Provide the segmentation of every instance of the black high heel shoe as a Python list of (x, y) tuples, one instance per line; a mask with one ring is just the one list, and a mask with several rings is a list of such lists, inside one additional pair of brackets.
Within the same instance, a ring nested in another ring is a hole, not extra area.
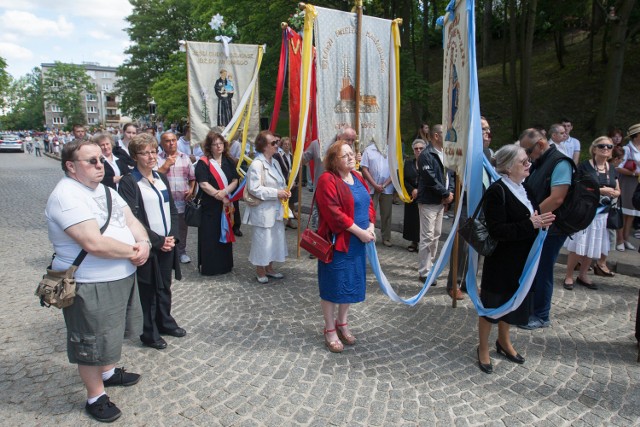
[(506, 351), (500, 344), (498, 340), (496, 342), (496, 351), (500, 354), (504, 356), (510, 361), (514, 363), (520, 364), (524, 364), (525, 360), (520, 354), (516, 352), (516, 354), (512, 355), (506, 352)]
[(477, 351), (478, 365), (481, 371), (486, 372), (484, 373), (491, 374), (493, 371), (493, 367), (491, 362), (488, 364), (484, 364), (480, 361), (479, 352), (479, 348), (478, 346)]

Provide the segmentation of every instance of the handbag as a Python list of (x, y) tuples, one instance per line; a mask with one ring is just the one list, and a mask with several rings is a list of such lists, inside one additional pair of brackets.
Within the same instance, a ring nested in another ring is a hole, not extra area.
[[(472, 216), (465, 221), (465, 222), (458, 230), (459, 235), (479, 254), (484, 256), (488, 256), (492, 254), (497, 246), (497, 242), (491, 237), (486, 226), (485, 220), (480, 220), (478, 216), (486, 194), (486, 191), (477, 206)], [(504, 191), (501, 186), (500, 187), (502, 191)]]
[[(319, 260), (325, 263), (331, 262), (333, 258), (333, 252), (335, 240), (335, 236), (333, 236), (333, 242), (330, 242), (309, 228), (311, 215), (310, 213), (306, 229), (301, 233), (300, 247), (316, 257)], [(311, 205), (311, 212), (313, 212), (313, 207), (315, 200), (315, 193)]]
[[(252, 194), (250, 193), (249, 188), (248, 182), (247, 181), (243, 190), (243, 199), (246, 204), (251, 207), (254, 207), (259, 205), (262, 201), (262, 200), (256, 197)], [(262, 179), (263, 183), (265, 180), (264, 171), (264, 167), (263, 165), (262, 174)]]
[(623, 168), (628, 170), (632, 172), (635, 172), (636, 170), (636, 163), (634, 160), (630, 159), (624, 163)]
[(616, 201), (612, 204), (608, 213), (607, 220), (607, 229), (617, 230), (623, 228), (623, 217), (622, 210), (619, 205), (617, 198)]
[[(46, 273), (36, 288), (35, 295), (40, 299), (40, 306), (48, 308), (52, 306), (61, 309), (72, 305), (76, 294), (76, 281), (74, 277), (76, 271), (88, 253), (83, 248), (80, 252), (70, 267), (66, 270), (61, 271), (53, 270), (50, 264)], [(102, 235), (109, 224), (112, 211), (112, 199), (110, 189), (105, 186), (105, 192), (107, 204), (107, 220), (100, 230)], [(52, 258), (52, 264), (55, 257), (55, 253)]]
[(200, 189), (196, 197), (193, 199), (186, 202), (185, 207), (184, 215), (187, 226), (195, 227), (199, 227), (201, 223), (202, 213), (201, 204), (202, 194), (202, 190)]

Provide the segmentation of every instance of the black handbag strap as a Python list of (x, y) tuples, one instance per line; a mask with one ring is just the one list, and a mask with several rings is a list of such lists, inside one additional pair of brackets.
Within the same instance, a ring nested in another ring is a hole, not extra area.
[[(107, 218), (105, 223), (100, 229), (100, 234), (103, 234), (109, 224), (112, 211), (112, 199), (111, 192), (109, 187), (103, 185), (105, 189), (106, 200), (107, 204)], [(78, 267), (84, 259), (86, 257), (87, 253), (83, 248), (72, 264), (72, 266)]]
[[(475, 220), (478, 216), (481, 208), (483, 205), (484, 200), (487, 193), (488, 189), (486, 190), (482, 196), (471, 218)], [(501, 190), (503, 202), (507, 202), (506, 201), (504, 190), (502, 187), (502, 185), (498, 184), (496, 184), (500, 189)], [(500, 182), (496, 181), (496, 183)]]

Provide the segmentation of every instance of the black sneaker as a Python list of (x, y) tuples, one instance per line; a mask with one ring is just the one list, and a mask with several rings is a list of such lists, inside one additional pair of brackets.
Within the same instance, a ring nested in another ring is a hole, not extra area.
[(106, 394), (99, 397), (97, 401), (92, 404), (86, 404), (85, 408), (88, 414), (98, 421), (103, 422), (112, 422), (119, 418), (122, 414), (121, 412), (114, 403), (110, 401), (109, 397)]
[(114, 374), (108, 379), (103, 381), (104, 387), (119, 386), (131, 386), (139, 382), (141, 375), (139, 374), (127, 372), (124, 368), (115, 368)]

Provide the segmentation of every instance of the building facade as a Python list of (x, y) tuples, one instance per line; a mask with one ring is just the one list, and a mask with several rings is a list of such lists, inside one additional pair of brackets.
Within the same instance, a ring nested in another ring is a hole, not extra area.
[[(121, 115), (120, 106), (120, 98), (115, 93), (115, 86), (118, 79), (116, 75), (116, 67), (101, 66), (99, 63), (84, 62), (78, 65), (85, 68), (87, 74), (91, 79), (95, 86), (95, 92), (92, 93), (84, 92), (82, 96), (85, 115), (85, 124), (89, 127), (118, 127)], [(49, 129), (58, 129), (67, 125), (66, 119), (61, 109), (56, 105), (45, 102), (44, 107), (46, 126)], [(40, 65), (44, 76), (47, 70), (54, 67), (55, 63), (44, 63)]]

